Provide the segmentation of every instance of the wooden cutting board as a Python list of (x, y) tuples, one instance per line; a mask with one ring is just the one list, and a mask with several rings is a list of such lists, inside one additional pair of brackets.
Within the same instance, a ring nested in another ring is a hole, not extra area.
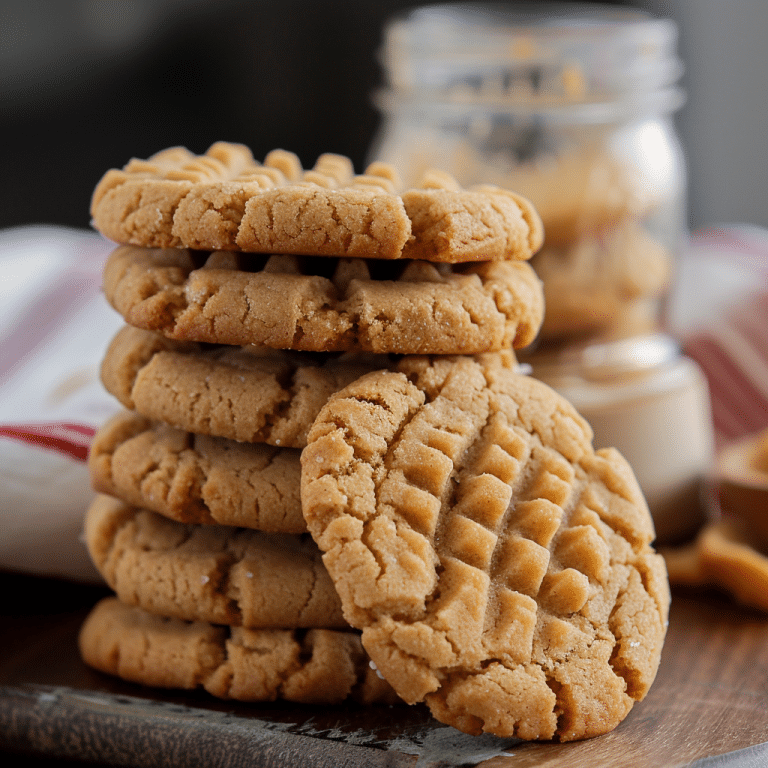
[(722, 758), (717, 765), (768, 765), (768, 748), (755, 746), (768, 741), (768, 616), (735, 606), (717, 593), (674, 592), (668, 635), (657, 679), (649, 694), (614, 732), (595, 739), (571, 744), (529, 743), (485, 737), (469, 737), (434, 721), (424, 707), (314, 707), (289, 704), (249, 705), (217, 701), (203, 693), (179, 695), (128, 684), (93, 671), (81, 663), (76, 646), (77, 631), (89, 607), (99, 598), (103, 590), (41, 579), (0, 575), (0, 587), (10, 606), (0, 617), (0, 750), (53, 758), (83, 759), (116, 765), (155, 766), (283, 766), (311, 768), (481, 765), (485, 768), (639, 766), (673, 767), (736, 750), (749, 750)]

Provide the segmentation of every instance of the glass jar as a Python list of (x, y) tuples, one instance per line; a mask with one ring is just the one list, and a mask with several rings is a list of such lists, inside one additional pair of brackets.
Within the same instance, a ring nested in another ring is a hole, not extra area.
[(665, 298), (673, 276), (674, 255), (680, 247), (686, 224), (686, 178), (683, 154), (669, 115), (684, 101), (676, 82), (683, 68), (675, 54), (676, 28), (672, 22), (652, 18), (640, 11), (596, 5), (429, 5), (393, 19), (386, 27), (381, 56), (388, 84), (375, 98), (384, 118), (369, 158), (393, 162), (409, 185), (415, 184), (430, 166), (450, 172), (464, 185), (491, 183), (519, 192), (531, 200), (544, 220), (545, 244), (531, 262), (544, 283), (547, 310), (537, 346), (601, 342), (659, 330)]
[(652, 510), (660, 542), (678, 541), (692, 534), (703, 520), (700, 485), (711, 461), (713, 446), (709, 398), (705, 380), (695, 363), (681, 356), (673, 339), (664, 333), (665, 301), (673, 285), (676, 257), (686, 238), (686, 172), (682, 149), (671, 118), (684, 99), (677, 82), (683, 70), (676, 53), (676, 25), (633, 9), (596, 5), (515, 3), (503, 5), (442, 5), (419, 7), (393, 19), (386, 27), (381, 55), (387, 85), (374, 96), (384, 118), (368, 159), (394, 163), (407, 185), (415, 185), (430, 167), (446, 170), (465, 186), (487, 182), (519, 192), (531, 200), (544, 220), (545, 245), (530, 261), (544, 283), (546, 312), (537, 342), (517, 355), (535, 375), (566, 396), (594, 427), (596, 445), (617, 447), (630, 461)]

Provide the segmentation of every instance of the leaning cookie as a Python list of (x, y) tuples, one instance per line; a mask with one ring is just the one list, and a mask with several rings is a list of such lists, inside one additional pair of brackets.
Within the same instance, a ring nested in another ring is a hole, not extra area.
[(319, 414), (302, 455), (302, 499), (305, 517), (341, 598), (346, 620), (363, 631), (363, 644), (380, 671), (406, 703), (425, 701), (438, 719), (469, 733), (489, 732), (510, 738), (574, 740), (611, 731), (648, 691), (658, 667), (668, 616), (669, 592), (663, 559), (649, 546), (654, 534), (651, 518), (631, 469), (615, 449), (593, 450), (591, 429), (570, 404), (544, 384), (499, 366), (464, 358), (417, 365), (409, 372), (380, 372), (367, 375), (332, 397)]
[(237, 526), (275, 533), (301, 534), (306, 532), (299, 493), (300, 465), (298, 449), (272, 447), (262, 443), (247, 443), (185, 432), (161, 423), (155, 423), (133, 412), (127, 411), (113, 417), (98, 430), (91, 444), (88, 462), (92, 486), (96, 491), (116, 497), (131, 505), (148, 509), (183, 523)]
[[(304, 448), (306, 436), (320, 409), (332, 394), (368, 372), (413, 363), (407, 359), (383, 355), (344, 354), (340, 355), (294, 353), (263, 348), (197, 344), (168, 339), (158, 333), (125, 326), (116, 335), (106, 351), (101, 368), (101, 380), (107, 390), (127, 408), (155, 421), (163, 422), (192, 433), (213, 435), (238, 441), (261, 442), (280, 447)], [(511, 350), (487, 354), (511, 369), (518, 367), (515, 356)]]
[(239, 627), (215, 626), (206, 622), (191, 622), (160, 616), (124, 604), (111, 596), (99, 602), (88, 615), (79, 633), (79, 647), (83, 660), (96, 670), (147, 686), (193, 690), (201, 687), (217, 698), (252, 702), (271, 701), (278, 699), (304, 703), (338, 703), (348, 698), (363, 703), (397, 703), (397, 698), (390, 686), (374, 673), (356, 633), (323, 629), (297, 630), (275, 629), (250, 630)]
[(146, 510), (135, 508), (108, 496), (96, 496), (86, 515), (85, 538), (90, 556), (107, 583), (124, 603), (141, 607), (153, 613), (177, 618), (252, 628), (345, 628), (338, 597), (323, 565), (317, 547), (309, 537), (267, 533), (234, 527), (183, 524)]
[(543, 226), (531, 203), (518, 195), (489, 185), (464, 190), (447, 173), (427, 172), (418, 188), (402, 191), (396, 170), (386, 163), (371, 163), (363, 176), (355, 176), (349, 158), (331, 154), (322, 155), (313, 169), (304, 171), (296, 155), (279, 149), (269, 153), (262, 164), (255, 161), (248, 147), (219, 141), (200, 157), (179, 146), (158, 153), (146, 160), (132, 160), (122, 169), (110, 169), (99, 182), (92, 197), (91, 210), (94, 226), (113, 241), (145, 247), (168, 247), (386, 259), (409, 258), (454, 262), (529, 258), (542, 244)]
[(180, 340), (235, 345), (253, 344), (278, 349), (319, 352), (346, 351), (404, 354), (471, 354), (526, 347), (534, 340), (543, 319), (544, 302), (542, 284), (528, 262), (506, 261), (451, 265), (408, 260), (395, 263), (363, 259), (302, 258), (294, 256), (246, 257), (235, 252), (123, 247), (114, 251), (106, 262), (103, 278), (105, 297), (129, 324)]

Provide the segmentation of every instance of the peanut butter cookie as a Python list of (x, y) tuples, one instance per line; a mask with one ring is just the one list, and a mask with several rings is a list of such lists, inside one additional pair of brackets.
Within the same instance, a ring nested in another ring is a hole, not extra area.
[(649, 546), (654, 535), (651, 517), (630, 467), (615, 449), (593, 450), (591, 428), (566, 400), (542, 383), (487, 360), (467, 358), (415, 361), (412, 368), (367, 374), (332, 397), (319, 414), (302, 455), (302, 503), (309, 530), (323, 552), (323, 560), (341, 598), (345, 619), (362, 630), (363, 644), (380, 671), (406, 703), (425, 701), (436, 718), (465, 732), (534, 739), (575, 740), (611, 731), (646, 693), (656, 674), (666, 628), (669, 594), (663, 559)]
[(124, 412), (113, 417), (99, 429), (92, 442), (89, 457), (89, 469), (94, 490), (119, 498), (130, 505), (148, 509), (183, 523), (224, 525), (258, 529), (266, 532), (295, 534), (306, 533), (300, 498), (300, 462), (298, 449), (272, 447), (261, 443), (247, 443), (185, 432), (161, 423), (155, 423), (133, 412)]
[(430, 170), (416, 189), (402, 190), (396, 170), (386, 163), (372, 163), (361, 176), (355, 176), (350, 158), (331, 154), (322, 155), (312, 170), (304, 170), (295, 154), (281, 150), (271, 151), (262, 164), (255, 161), (248, 147), (219, 141), (200, 157), (180, 147), (164, 150), (145, 160), (132, 160), (122, 170), (110, 169), (99, 182), (92, 196), (91, 213), (95, 227), (115, 242), (149, 247), (182, 247), (198, 249), (387, 259), (413, 258), (452, 262), (529, 258), (541, 245), (544, 229), (531, 203), (518, 195), (489, 185), (463, 190), (450, 175)]
[(161, 421), (186, 431), (217, 436), (239, 441), (267, 443), (275, 446), (301, 448), (306, 444), (306, 435), (319, 410), (331, 394), (365, 373), (391, 364), (388, 358), (375, 356), (315, 355), (285, 352), (250, 346), (209, 345), (174, 341), (156, 333), (125, 326), (116, 335), (108, 347), (101, 365), (101, 379), (106, 389), (126, 407), (156, 421)]
[(188, 525), (171, 520), (150, 511), (132, 507), (108, 496), (99, 495), (88, 510), (85, 523), (86, 544), (94, 564), (121, 601), (164, 616), (251, 628), (346, 628), (337, 595), (320, 558), (319, 550), (309, 537), (267, 533), (228, 526)]
[[(127, 408), (155, 421), (161, 421), (186, 431), (223, 437), (239, 441), (260, 442), (282, 447), (304, 448), (306, 436), (320, 409), (332, 394), (366, 373), (410, 363), (404, 358), (383, 355), (291, 353), (264, 348), (209, 345), (174, 341), (156, 333), (125, 326), (116, 335), (107, 350), (101, 366), (101, 378), (105, 388)], [(515, 355), (511, 350), (486, 355), (513, 369), (517, 367)]]
[(357, 634), (349, 631), (272, 629), (252, 630), (237, 627), (215, 626), (206, 622), (190, 622), (149, 613), (111, 597), (102, 599), (92, 610), (80, 630), (79, 645), (84, 662), (101, 671), (143, 685), (166, 688), (190, 689), (203, 688), (215, 697), (250, 702), (260, 702), (278, 699), (306, 703), (338, 703), (348, 698), (364, 703), (396, 703), (397, 699), (390, 686), (374, 673)]
[(506, 261), (454, 265), (408, 260), (393, 263), (364, 259), (338, 259), (288, 256), (246, 257), (236, 252), (140, 248), (123, 245), (109, 256), (104, 271), (104, 294), (112, 306), (133, 326), (156, 331), (178, 340), (237, 345), (255, 344), (272, 348), (320, 352), (343, 351), (406, 354), (472, 354), (526, 346), (532, 342), (542, 322), (544, 306), (542, 284), (528, 262)]

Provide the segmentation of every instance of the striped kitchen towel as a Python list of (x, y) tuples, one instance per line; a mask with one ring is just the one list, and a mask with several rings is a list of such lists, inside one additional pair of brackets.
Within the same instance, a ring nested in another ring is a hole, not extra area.
[(0, 569), (91, 581), (99, 578), (80, 539), (84, 512), (93, 496), (85, 463), (90, 442), (96, 428), (118, 408), (114, 400), (103, 389), (98, 378), (99, 365), (108, 343), (122, 322), (101, 295), (101, 272), (104, 260), (115, 246), (94, 233), (59, 227), (35, 226), (13, 228), (0, 232), (0, 456)]
[(700, 365), (709, 383), (716, 443), (718, 449), (737, 439), (755, 433), (768, 426), (768, 232), (758, 227), (737, 226), (733, 227), (713, 227), (694, 233), (687, 252), (681, 262), (678, 291), (686, 305), (678, 307), (678, 334), (681, 338), (683, 351)]

